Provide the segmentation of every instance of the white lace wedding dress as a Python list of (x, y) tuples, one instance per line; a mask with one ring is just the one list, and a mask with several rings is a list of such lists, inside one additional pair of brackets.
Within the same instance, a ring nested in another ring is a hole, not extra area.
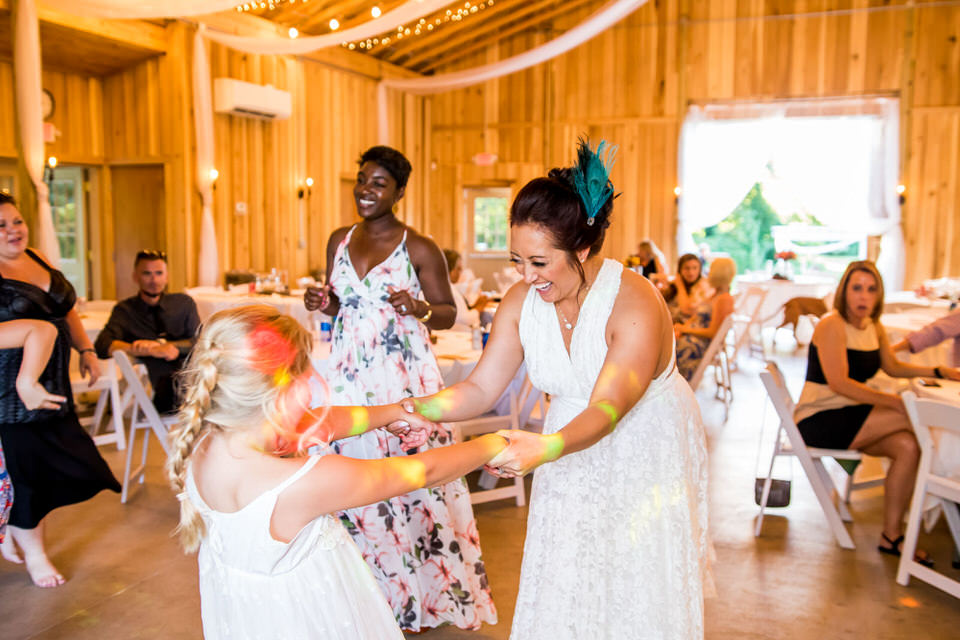
[[(705, 584), (712, 588), (708, 563), (706, 447), (698, 405), (687, 383), (672, 365), (651, 383), (643, 398), (621, 419), (613, 432), (589, 448), (540, 467), (535, 472), (522, 565), (520, 588), (510, 636), (512, 640), (686, 639), (703, 637), (703, 600)], [(585, 408), (606, 356), (605, 327), (619, 289), (622, 265), (606, 259), (585, 300), (567, 353), (553, 304), (544, 302), (531, 286), (524, 303), (519, 329), (532, 384), (552, 396), (543, 433), (555, 433)]]

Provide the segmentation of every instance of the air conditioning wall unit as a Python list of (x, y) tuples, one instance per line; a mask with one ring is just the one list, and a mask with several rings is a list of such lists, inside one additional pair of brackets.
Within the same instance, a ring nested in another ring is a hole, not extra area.
[(214, 110), (218, 113), (225, 113), (238, 116), (268, 119), (286, 119), (290, 117), (292, 110), (292, 99), (290, 93), (268, 85), (260, 85), (231, 78), (215, 78), (214, 83)]

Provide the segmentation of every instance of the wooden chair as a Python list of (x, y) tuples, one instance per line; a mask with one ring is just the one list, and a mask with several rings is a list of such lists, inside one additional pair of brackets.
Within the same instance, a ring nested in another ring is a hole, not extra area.
[[(147, 392), (144, 376), (137, 375), (134, 366), (129, 357), (124, 351), (118, 350), (113, 353), (114, 359), (121, 371), (133, 395), (133, 409), (131, 414), (128, 435), (128, 446), (122, 483), (121, 502), (125, 504), (129, 496), (131, 483), (136, 480), (142, 485), (145, 478), (145, 469), (150, 437), (150, 433), (154, 434), (169, 457), (170, 453), (169, 430), (178, 421), (175, 415), (160, 415), (153, 403), (151, 394)], [(136, 469), (131, 470), (134, 445), (137, 431), (145, 431), (140, 464)]]
[(922, 524), (924, 504), (928, 496), (935, 498), (942, 506), (955, 547), (960, 549), (960, 515), (957, 510), (960, 503), (960, 480), (941, 472), (937, 463), (937, 443), (931, 435), (931, 427), (943, 430), (945, 436), (960, 437), (960, 406), (928, 399), (918, 399), (911, 390), (901, 396), (921, 449), (921, 454), (897, 576), (897, 583), (907, 586), (912, 575), (960, 599), (960, 582), (922, 565), (914, 560), (919, 531)]
[[(760, 510), (755, 529), (755, 537), (760, 535), (771, 484), (774, 462), (778, 456), (793, 456), (799, 461), (839, 545), (844, 548), (854, 549), (855, 545), (843, 523), (853, 521), (844, 496), (848, 495), (847, 488), (836, 487), (822, 460), (829, 457), (838, 460), (861, 460), (863, 456), (860, 451), (815, 448), (806, 446), (793, 417), (794, 402), (787, 389), (782, 373), (776, 363), (768, 362), (766, 369), (759, 374), (780, 420), (779, 428), (761, 498)], [(866, 482), (853, 485), (853, 489), (875, 486), (879, 481), (872, 479)], [(837, 505), (833, 504), (831, 488), (838, 494)]]

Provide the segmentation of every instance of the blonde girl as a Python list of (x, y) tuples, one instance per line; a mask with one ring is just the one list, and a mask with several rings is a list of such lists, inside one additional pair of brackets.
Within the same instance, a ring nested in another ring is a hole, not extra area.
[[(385, 425), (403, 438), (423, 440), (434, 425), (426, 419), (410, 415), (397, 404), (372, 407), (329, 407), (321, 416), (308, 410), (311, 337), (295, 320), (265, 306), (250, 306), (218, 312), (205, 324), (182, 378), (184, 398), (167, 471), (181, 502), (180, 538), (187, 552), (199, 549), (201, 608), (205, 638), (403, 638), (401, 632), (366, 563), (336, 515), (338, 510), (370, 504), (414, 489), (446, 483), (491, 460), (506, 446), (506, 439), (490, 434), (463, 444), (403, 457), (359, 461), (330, 453), (325, 443)], [(322, 453), (314, 457), (287, 456), (319, 443)]]

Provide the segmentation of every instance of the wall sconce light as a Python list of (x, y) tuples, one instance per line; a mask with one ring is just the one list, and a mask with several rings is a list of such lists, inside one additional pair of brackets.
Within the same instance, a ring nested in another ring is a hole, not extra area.
[(47, 185), (49, 202), (52, 208), (54, 202), (52, 184), (55, 176), (54, 171), (58, 163), (57, 157), (52, 156), (48, 158), (43, 170), (42, 180)]
[(902, 184), (898, 184), (896, 188), (898, 195), (898, 199), (901, 206), (905, 204), (905, 195), (906, 187)]
[(216, 189), (216, 184), (219, 174), (218, 169), (211, 167), (208, 172), (208, 176), (211, 182), (211, 189), (214, 190)]
[(675, 199), (674, 197), (675, 204), (678, 204), (679, 198), (682, 192), (682, 191), (681, 187), (677, 186), (675, 186), (673, 191), (674, 193)]
[(309, 198), (312, 194), (312, 187), (314, 183), (313, 179), (311, 177), (307, 177), (304, 182), (303, 186), (299, 187), (297, 192), (298, 198), (302, 199), (305, 197)]

